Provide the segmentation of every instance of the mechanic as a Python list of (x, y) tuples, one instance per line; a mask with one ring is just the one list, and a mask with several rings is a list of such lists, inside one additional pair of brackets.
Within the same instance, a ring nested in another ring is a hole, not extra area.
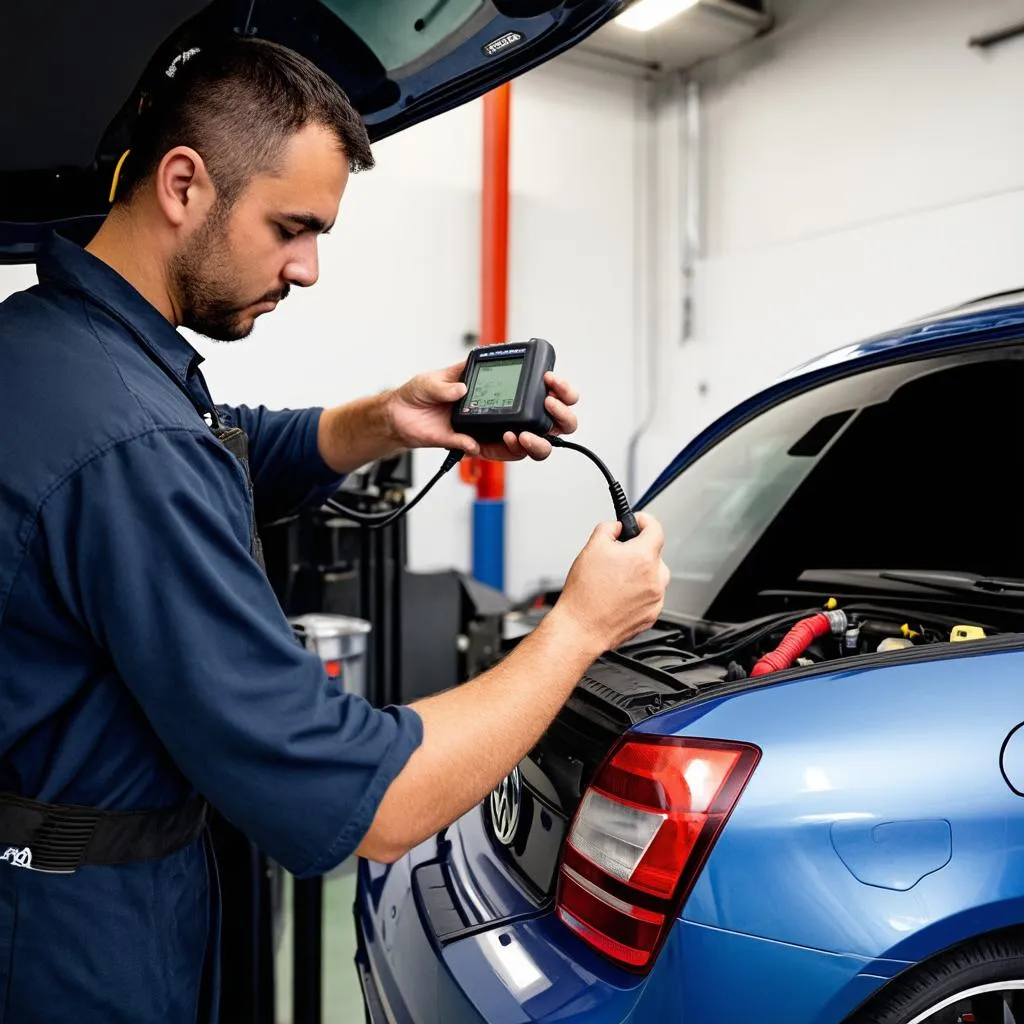
[[(176, 327), (226, 341), (240, 339), (294, 287), (316, 283), (318, 236), (332, 227), (350, 173), (374, 165), (364, 124), (336, 84), (301, 56), (266, 42), (233, 40), (204, 48), (181, 62), (141, 115), (108, 218), (85, 249), (55, 236), (38, 262), (39, 283), (0, 304), (0, 996), (6, 1021), (158, 1022), (216, 1020), (219, 901), (206, 822), (207, 802), (297, 877), (324, 873), (352, 854), (390, 862), (476, 805), (535, 744), (592, 660), (654, 622), (667, 584), (660, 525), (644, 516), (639, 538), (619, 544), (616, 524), (599, 524), (568, 574), (562, 595), (544, 622), (498, 667), (456, 688), (408, 706), (380, 708), (330, 687), (320, 659), (297, 642), (263, 571), (255, 524), (322, 501), (352, 469), (397, 451), (418, 447), (455, 448), (494, 459), (546, 458), (549, 442), (526, 434), (484, 449), (449, 428), (449, 404), (464, 393), (458, 366), (417, 376), (398, 389), (334, 408), (281, 411), (213, 404), (200, 369), (201, 358)], [(549, 375), (547, 406), (561, 433), (575, 430), (577, 393), (567, 382)]]

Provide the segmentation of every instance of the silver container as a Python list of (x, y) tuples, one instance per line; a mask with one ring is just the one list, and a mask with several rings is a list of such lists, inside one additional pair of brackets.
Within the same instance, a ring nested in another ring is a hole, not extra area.
[(366, 655), (371, 624), (366, 620), (339, 615), (317, 613), (298, 616), (288, 619), (304, 648), (320, 656), (329, 677), (345, 691), (365, 698), (367, 694)]

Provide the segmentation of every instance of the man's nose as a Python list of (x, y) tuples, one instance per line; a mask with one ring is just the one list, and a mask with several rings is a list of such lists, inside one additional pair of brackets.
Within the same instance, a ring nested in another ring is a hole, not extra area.
[(309, 287), (317, 282), (319, 275), (318, 252), (315, 240), (311, 240), (312, 244), (304, 248), (303, 252), (294, 256), (285, 266), (283, 276), (286, 281), (299, 287)]

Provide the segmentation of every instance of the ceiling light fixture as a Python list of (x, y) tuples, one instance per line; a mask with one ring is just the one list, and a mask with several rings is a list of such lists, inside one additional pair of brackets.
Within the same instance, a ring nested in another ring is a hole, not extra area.
[(695, 6), (700, 0), (638, 0), (614, 20), (623, 27), (637, 31), (648, 31), (657, 27), (691, 7)]

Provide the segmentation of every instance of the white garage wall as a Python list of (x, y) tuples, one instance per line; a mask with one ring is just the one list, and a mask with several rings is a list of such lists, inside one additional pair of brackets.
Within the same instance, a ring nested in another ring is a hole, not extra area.
[[(477, 101), (377, 144), (377, 167), (351, 179), (334, 232), (321, 243), (321, 281), (312, 289), (297, 291), (241, 345), (199, 343), (207, 357), (208, 381), (225, 400), (290, 405), (333, 403), (399, 383), (413, 373), (464, 359), (463, 334), (479, 329), (482, 101)], [(634, 186), (639, 85), (629, 79), (562, 62), (536, 70), (512, 84), (509, 338), (545, 337), (557, 347), (559, 371), (574, 381), (582, 393), (580, 434), (614, 466), (625, 464), (625, 438), (635, 415), (630, 360), (621, 358), (634, 330)], [(555, 452), (547, 463), (511, 466), (507, 471), (506, 591), (518, 597), (545, 577), (561, 578), (598, 519), (610, 517), (608, 493), (595, 469), (573, 452)], [(409, 517), (410, 564), (413, 569), (470, 568), (472, 487), (462, 484), (454, 470)], [(414, 457), (416, 483), (426, 482), (443, 459), (439, 452), (422, 452)]]
[[(695, 337), (679, 343), (678, 224), (670, 219), (663, 273), (661, 412), (644, 452), (643, 468), (652, 469), (715, 416), (799, 361), (939, 308), (982, 294), (1024, 285), (1024, 38), (982, 52), (967, 46), (968, 37), (1020, 21), (1019, 0), (792, 0), (778, 4), (780, 28), (743, 51), (702, 68), (705, 190), (703, 258), (697, 264)], [(667, 146), (668, 169), (661, 186), (662, 208), (671, 219), (680, 185), (680, 161)], [(662, 115), (668, 126), (678, 112), (670, 107)]]
[[(283, 407), (336, 403), (397, 384), (416, 372), (453, 363), (465, 357), (462, 335), (479, 327), (482, 104), (479, 100), (377, 144), (375, 170), (352, 177), (335, 230), (321, 244), (321, 279), (313, 289), (293, 291), (289, 299), (244, 342), (227, 345), (191, 338), (208, 359), (203, 368), (217, 400)], [(626, 440), (635, 423), (637, 395), (630, 353), (641, 312), (637, 307), (635, 210), (641, 86), (630, 79), (560, 61), (530, 73), (513, 84), (509, 324), (510, 339), (544, 336), (556, 346), (559, 371), (574, 381), (582, 393), (580, 439), (592, 444), (617, 471), (624, 471)], [(608, 493), (595, 469), (578, 454), (556, 451), (548, 463), (516, 465), (507, 470), (508, 518), (506, 590), (518, 597), (543, 578), (561, 578), (597, 521), (610, 516)], [(453, 471), (410, 516), (410, 564), (416, 569), (470, 566), (472, 489)], [(32, 267), (0, 268), (0, 297), (35, 281)], [(442, 454), (431, 452), (414, 457), (417, 485), (432, 476)]]

